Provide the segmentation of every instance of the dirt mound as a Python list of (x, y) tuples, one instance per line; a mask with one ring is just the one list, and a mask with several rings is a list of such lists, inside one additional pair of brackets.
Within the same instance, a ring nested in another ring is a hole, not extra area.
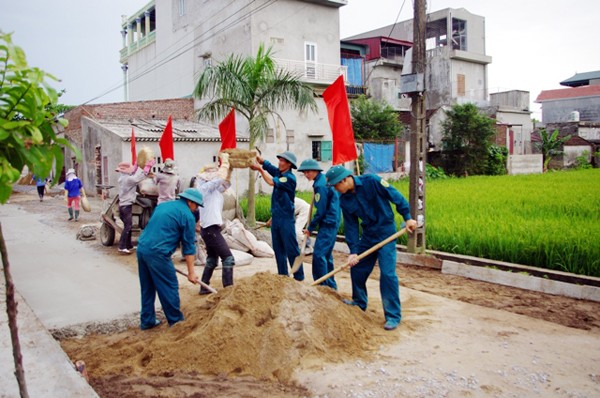
[(85, 360), (93, 376), (123, 374), (154, 375), (167, 376), (177, 371), (230, 376), (249, 376), (268, 380), (289, 381), (294, 370), (301, 363), (339, 362), (358, 357), (366, 357), (388, 337), (383, 335), (379, 322), (357, 308), (345, 305), (335, 291), (322, 287), (316, 288), (289, 278), (267, 273), (260, 273), (239, 281), (235, 286), (223, 290), (202, 300), (199, 308), (183, 310), (187, 319), (171, 328), (164, 325), (150, 331), (98, 337), (106, 340), (104, 345), (95, 352), (86, 352), (85, 338), (76, 343), (80, 348), (68, 347), (70, 356)]

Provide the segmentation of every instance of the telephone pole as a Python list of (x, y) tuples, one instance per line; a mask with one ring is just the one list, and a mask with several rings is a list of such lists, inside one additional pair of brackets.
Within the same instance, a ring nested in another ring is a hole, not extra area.
[(425, 195), (426, 155), (427, 151), (426, 126), (426, 114), (425, 91), (424, 87), (426, 66), (426, 50), (425, 45), (426, 23), (425, 0), (415, 0), (414, 5), (412, 69), (412, 73), (416, 75), (416, 80), (421, 83), (420, 89), (411, 93), (411, 111), (410, 156), (410, 170), (409, 174), (410, 186), (409, 202), (413, 218), (417, 221), (419, 226), (413, 234), (409, 235), (408, 246), (408, 252), (413, 253), (424, 254), (426, 246), (425, 233), (425, 210), (426, 206)]

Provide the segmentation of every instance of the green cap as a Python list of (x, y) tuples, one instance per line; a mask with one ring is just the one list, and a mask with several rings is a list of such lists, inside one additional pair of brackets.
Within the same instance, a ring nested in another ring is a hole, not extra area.
[(332, 186), (337, 184), (347, 177), (352, 175), (352, 172), (340, 165), (336, 165), (331, 168), (327, 171), (326, 176), (327, 185)]
[(303, 161), (298, 169), (298, 171), (308, 171), (312, 170), (319, 171), (323, 171), (323, 170), (319, 165), (316, 160), (312, 159), (307, 159)]
[(183, 193), (179, 194), (179, 197), (182, 198), (189, 200), (196, 203), (197, 204), (202, 207), (203, 207), (203, 197), (202, 195), (197, 189), (193, 188), (187, 188)]
[(286, 151), (282, 153), (278, 155), (277, 154), (277, 158), (282, 158), (286, 160), (291, 163), (292, 168), (295, 169), (297, 168), (296, 164), (297, 162), (296, 157), (293, 153), (289, 151)]

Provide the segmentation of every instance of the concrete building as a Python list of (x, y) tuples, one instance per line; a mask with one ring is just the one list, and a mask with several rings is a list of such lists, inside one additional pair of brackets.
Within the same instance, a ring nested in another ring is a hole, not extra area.
[[(485, 53), (485, 18), (471, 13), (464, 8), (456, 9), (448, 8), (427, 14), (426, 32), (427, 68), (425, 82), (427, 109), (434, 109), (457, 103), (466, 103), (487, 104), (488, 89), (487, 66), (493, 60)], [(412, 46), (414, 21), (411, 19), (346, 38), (346, 42), (369, 45), (370, 50), (367, 59), (367, 75), (375, 76), (366, 80), (369, 84), (369, 91), (374, 97), (392, 104), (396, 103), (400, 108), (410, 106), (410, 102), (398, 102), (400, 90), (400, 74), (410, 73), (412, 56), (409, 50)]]
[[(257, 1), (237, 0), (226, 5), (216, 0), (205, 2), (153, 0), (132, 16), (123, 21), (123, 47), (121, 57), (126, 98), (135, 101), (158, 99), (191, 97), (197, 78), (207, 65), (224, 60), (231, 55), (254, 56), (261, 44), (272, 46), (278, 67), (294, 72), (305, 82), (311, 84), (317, 96), (341, 74), (345, 74), (348, 69), (340, 64), (339, 10), (347, 0), (263, 0)], [(331, 135), (324, 103), (321, 97), (317, 98), (318, 114), (303, 115), (290, 111), (281, 112), (281, 120), (272, 121), (264, 141), (260, 146), (265, 158), (274, 160), (276, 154), (288, 149), (294, 151), (300, 161), (314, 156), (326, 170), (331, 164)], [(248, 127), (239, 116), (236, 120), (238, 131), (247, 132)], [(306, 189), (311, 185), (300, 177), (301, 189)]]

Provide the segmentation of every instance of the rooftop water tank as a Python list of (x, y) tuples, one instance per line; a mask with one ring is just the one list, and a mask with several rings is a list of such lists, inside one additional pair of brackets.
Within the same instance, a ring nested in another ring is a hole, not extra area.
[(580, 115), (578, 111), (573, 111), (569, 114), (568, 121), (573, 122), (579, 122), (580, 120)]

